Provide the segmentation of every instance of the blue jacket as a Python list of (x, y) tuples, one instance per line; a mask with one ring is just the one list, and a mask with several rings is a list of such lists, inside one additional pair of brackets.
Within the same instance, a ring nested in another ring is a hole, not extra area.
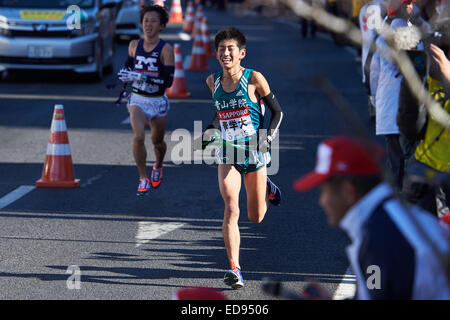
[(340, 226), (347, 234), (351, 240), (351, 244), (346, 248), (349, 261), (357, 279), (357, 286), (355, 298), (363, 300), (370, 299), (399, 299), (403, 300), (416, 299), (450, 299), (450, 287), (446, 272), (450, 266), (448, 260), (450, 253), (450, 229), (439, 221), (436, 217), (412, 205), (407, 207), (397, 199), (393, 197), (393, 192), (389, 185), (382, 183), (367, 194), (351, 208), (340, 222)]

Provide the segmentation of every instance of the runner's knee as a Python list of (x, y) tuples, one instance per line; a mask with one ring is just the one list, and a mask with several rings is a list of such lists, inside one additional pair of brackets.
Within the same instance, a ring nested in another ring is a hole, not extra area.
[(238, 222), (239, 216), (240, 213), (239, 208), (237, 205), (231, 205), (225, 207), (223, 223), (224, 225), (227, 224), (233, 224)]
[(134, 144), (140, 145), (144, 145), (145, 143), (145, 134), (143, 134), (135, 133), (134, 136), (133, 140)]

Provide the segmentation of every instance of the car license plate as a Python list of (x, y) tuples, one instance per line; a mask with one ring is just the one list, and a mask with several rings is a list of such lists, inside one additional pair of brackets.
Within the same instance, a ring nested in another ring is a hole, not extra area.
[(50, 46), (29, 46), (28, 49), (28, 57), (31, 58), (52, 58), (53, 56), (53, 48)]

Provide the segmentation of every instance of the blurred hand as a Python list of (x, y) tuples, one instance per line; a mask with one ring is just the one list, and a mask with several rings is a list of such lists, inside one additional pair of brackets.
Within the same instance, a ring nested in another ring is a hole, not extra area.
[(261, 136), (259, 139), (258, 144), (258, 151), (265, 153), (269, 151), (270, 149), (271, 142), (268, 138), (268, 137)]
[(207, 129), (202, 135), (196, 139), (194, 139), (193, 143), (194, 151), (197, 150), (203, 150), (211, 143), (215, 141), (215, 129)]
[(128, 69), (122, 68), (124, 69), (121, 69), (117, 75), (118, 75), (119, 79), (120, 80), (125, 83), (128, 82), (140, 81), (142, 78), (142, 73), (136, 72), (137, 71), (132, 71)]
[(437, 46), (433, 44), (430, 44), (430, 50), (433, 58), (438, 65), (442, 74), (444, 78), (448, 82), (450, 82), (450, 62), (447, 58), (445, 52)]

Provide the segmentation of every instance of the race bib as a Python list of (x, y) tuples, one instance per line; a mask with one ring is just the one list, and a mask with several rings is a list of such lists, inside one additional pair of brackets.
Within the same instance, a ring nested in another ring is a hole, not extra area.
[(236, 109), (223, 111), (217, 111), (222, 131), (222, 139), (229, 141), (235, 140), (239, 140), (256, 134), (250, 115), (248, 107)]
[(150, 94), (155, 93), (159, 91), (159, 86), (154, 84), (142, 81), (137, 81), (133, 82), (133, 88), (136, 88), (142, 91), (146, 92)]

